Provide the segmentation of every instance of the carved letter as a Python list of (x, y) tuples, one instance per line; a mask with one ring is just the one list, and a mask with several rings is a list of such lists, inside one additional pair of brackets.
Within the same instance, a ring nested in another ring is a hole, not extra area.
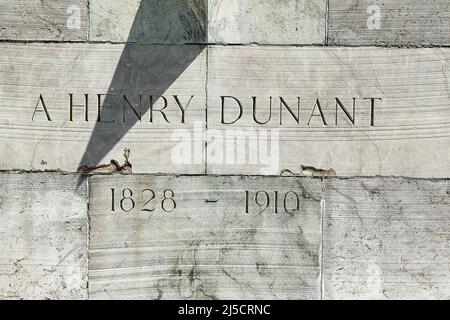
[(272, 112), (272, 97), (269, 97), (270, 101), (269, 106), (269, 115), (267, 121), (263, 122), (258, 121), (256, 118), (256, 101), (257, 97), (253, 96), (252, 98), (253, 102), (253, 118), (256, 123), (261, 124), (265, 124), (269, 122), (271, 118)]
[(141, 111), (142, 99), (142, 95), (139, 95), (139, 108), (138, 106), (139, 112), (134, 108), (127, 98), (126, 95), (123, 95), (123, 122), (125, 122), (126, 121), (125, 116), (126, 105), (128, 104), (128, 106), (134, 114), (135, 114), (139, 121), (141, 121)]
[(159, 111), (162, 115), (164, 119), (167, 123), (170, 123), (167, 118), (163, 110), (164, 110), (167, 108), (167, 104), (168, 106), (167, 100), (164, 96), (160, 96), (160, 98), (162, 98), (164, 102), (164, 106), (162, 108), (158, 110), (154, 110), (153, 107), (154, 104), (153, 99), (154, 96), (152, 94), (150, 97), (150, 122), (153, 123), (153, 111)]
[[(69, 93), (70, 100), (69, 117), (69, 121), (73, 121), (73, 107), (75, 106), (79, 106), (83, 107), (83, 105), (74, 105), (73, 102), (73, 94), (71, 93)], [(84, 121), (88, 122), (88, 94), (85, 94), (85, 106), (84, 104), (85, 112), (85, 117)]]
[(173, 96), (179, 108), (180, 108), (182, 117), (181, 118), (181, 123), (185, 123), (185, 112), (193, 98), (195, 97), (192, 95), (185, 107), (183, 107), (177, 95), (175, 95)]
[(282, 97), (280, 97), (280, 125), (282, 125), (282, 108), (284, 104), (284, 106), (292, 116), (299, 125), (300, 115), (300, 97), (296, 98), (298, 99), (298, 108), (297, 115), (295, 115), (291, 108), (288, 105)]
[(339, 98), (335, 98), (336, 102), (336, 106), (335, 123), (336, 127), (338, 124), (338, 116), (337, 118), (338, 110), (338, 106), (342, 109), (347, 117), (354, 126), (355, 122), (355, 110), (356, 98), (353, 98), (353, 117), (351, 117), (349, 113), (345, 108), (341, 101), (340, 102)]
[[(97, 122), (107, 123), (111, 123), (116, 121), (114, 120), (102, 120), (101, 117), (102, 106), (101, 99), (102, 96), (116, 96), (113, 94), (97, 94)], [(103, 109), (105, 108), (109, 108), (112, 106), (110, 105), (103, 104)]]
[(375, 104), (375, 100), (379, 100), (382, 101), (382, 98), (368, 98), (364, 98), (364, 100), (368, 100), (370, 99), (371, 101), (371, 113), (370, 111), (371, 119), (371, 126), (374, 126), (374, 116)]
[[(45, 114), (47, 118), (48, 121), (52, 121), (50, 117), (49, 113), (46, 107), (42, 94), (40, 94), (38, 101), (34, 110), (33, 116), (32, 117), (32, 121), (34, 121), (34, 119), (36, 112), (45, 112)], [(42, 103), (43, 110), (37, 110), (40, 101), (41, 105)]]
[[(236, 98), (231, 96), (221, 96), (221, 102), (222, 100), (221, 109), (221, 123), (224, 124), (233, 124), (237, 122), (242, 116), (243, 110), (241, 102)], [(225, 98), (229, 98), (234, 99), (237, 103), (239, 107), (239, 116), (234, 121), (230, 122), (225, 122), (224, 115)]]
[[(328, 126), (325, 119), (322, 109), (320, 105), (319, 99), (317, 98), (313, 109), (310, 117), (308, 121), (308, 127), (310, 124), (310, 122), (313, 116), (320, 116), (322, 120), (324, 125), (327, 126)], [(314, 114), (316, 107), (318, 108), (319, 112), (319, 114)]]

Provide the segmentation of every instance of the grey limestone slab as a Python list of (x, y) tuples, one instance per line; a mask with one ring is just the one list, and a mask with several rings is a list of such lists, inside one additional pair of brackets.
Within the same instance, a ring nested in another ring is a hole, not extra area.
[(87, 273), (88, 269), (87, 246), (88, 230), (86, 181), (80, 183), (79, 175), (63, 175), (59, 173), (0, 173), (0, 216), (1, 220), (0, 229), (0, 299), (87, 299)]
[(0, 40), (21, 40), (38, 41), (47, 40), (56, 41), (87, 41), (87, 0), (49, 0), (45, 1), (33, 0), (0, 0)]
[(323, 225), (323, 286), (325, 299), (450, 299), (450, 188), (447, 180), (434, 180), (379, 178), (325, 179), (325, 211)]
[(330, 0), (328, 18), (328, 45), (368, 45), (395, 46), (450, 45), (450, 2), (446, 0), (434, 0), (418, 1), (396, 0), (373, 1), (369, 0)]
[[(205, 122), (205, 94), (206, 72), (205, 54), (202, 46), (188, 45), (182, 47), (169, 45), (48, 43), (38, 44), (2, 43), (0, 63), (0, 144), (1, 153), (0, 169), (49, 170), (60, 170), (74, 172), (80, 167), (107, 164), (113, 159), (120, 164), (124, 163), (123, 152), (125, 148), (131, 149), (132, 172), (169, 172), (204, 173), (202, 130)], [(176, 148), (179, 142), (189, 138), (188, 163), (180, 161)]]
[(388, 175), (429, 178), (436, 177), (448, 177), (450, 173), (449, 130), (450, 111), (448, 103), (450, 97), (448, 87), (450, 50), (445, 48), (420, 48), (410, 49), (388, 48), (346, 48), (259, 46), (211, 46), (208, 50), (208, 106), (207, 157), (208, 173), (219, 174), (279, 174), (284, 168), (298, 174), (300, 165), (309, 166), (326, 170), (333, 169), (338, 176), (361, 176)]
[(184, 43), (206, 43), (206, 24), (207, 26), (206, 0), (128, 0), (124, 1), (92, 0), (90, 3), (90, 41), (99, 41), (124, 42), (179, 44)]
[(90, 2), (90, 40), (95, 41), (157, 43), (177, 44), (182, 43), (235, 43), (244, 44), (251, 43), (274, 44), (325, 44), (326, 13), (326, 0), (316, 1), (293, 0), (278, 2), (263, 0), (225, 0), (170, 0), (166, 1), (146, 0), (130, 0), (119, 2), (100, 0), (95, 0)]
[(247, 44), (251, 43), (268, 44), (325, 44), (326, 17), (326, 0), (315, 1), (299, 0), (273, 1), (269, 0), (208, 0), (208, 43)]
[(114, 175), (110, 176), (93, 176), (89, 179), (90, 191), (89, 210), (91, 227), (89, 251), (90, 258), (89, 275), (89, 291), (92, 299), (320, 299), (320, 240), (322, 189), (322, 180), (283, 177), (195, 176)]

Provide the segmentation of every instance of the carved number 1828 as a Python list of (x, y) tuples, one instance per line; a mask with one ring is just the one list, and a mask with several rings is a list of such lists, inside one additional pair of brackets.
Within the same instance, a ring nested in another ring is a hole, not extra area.
[[(124, 188), (120, 193), (118, 204), (118, 207), (124, 212), (129, 212), (136, 207), (136, 198), (132, 190), (128, 188)], [(141, 192), (141, 198), (144, 202), (140, 210), (146, 212), (152, 212), (156, 210), (156, 205), (154, 205), (157, 201), (156, 196), (154, 191), (150, 189), (143, 189)], [(174, 199), (175, 195), (173, 189), (165, 189), (162, 194), (163, 197), (160, 204), (162, 210), (166, 212), (172, 212), (176, 207), (176, 203)], [(112, 212), (116, 212), (116, 192), (115, 188), (111, 188), (111, 208)]]

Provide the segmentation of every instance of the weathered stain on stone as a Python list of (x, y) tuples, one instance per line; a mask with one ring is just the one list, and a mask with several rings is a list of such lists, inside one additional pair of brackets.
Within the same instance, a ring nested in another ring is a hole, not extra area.
[(335, 170), (331, 168), (329, 169), (325, 169), (317, 168), (310, 166), (308, 166), (300, 165), (300, 170), (297, 174), (288, 169), (282, 169), (280, 175), (283, 176), (297, 176), (314, 177), (335, 176), (336, 176), (336, 174)]
[(80, 166), (77, 171), (81, 173), (91, 173), (89, 174), (98, 173), (117, 173), (132, 174), (132, 165), (129, 161), (130, 153), (131, 153), (130, 149), (126, 148), (124, 150), (124, 155), (125, 161), (123, 165), (120, 165), (118, 161), (112, 159), (109, 164), (106, 164), (94, 166), (87, 166), (89, 165)]

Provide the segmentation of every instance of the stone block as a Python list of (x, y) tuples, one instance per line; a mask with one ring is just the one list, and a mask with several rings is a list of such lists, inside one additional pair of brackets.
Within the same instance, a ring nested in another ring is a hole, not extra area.
[(49, 0), (45, 1), (33, 0), (0, 0), (0, 40), (56, 41), (83, 41), (87, 40), (87, 0)]
[[(112, 158), (120, 164), (124, 163), (123, 152), (125, 148), (131, 149), (132, 172), (167, 172), (204, 173), (202, 129), (205, 121), (205, 96), (206, 64), (202, 46), (185, 46), (124, 44), (32, 44), (4, 43), (0, 45), (2, 54), (0, 65), (0, 146), (2, 153), (0, 160), (0, 169), (59, 170), (74, 172), (81, 166), (91, 167), (110, 163)], [(191, 158), (187, 165), (177, 152), (178, 142), (188, 140), (190, 155), (182, 155)]]
[(450, 56), (450, 50), (442, 48), (403, 49), (393, 48), (355, 48), (220, 46), (208, 48), (208, 115), (207, 154), (208, 174), (279, 174), (284, 168), (298, 174), (300, 164), (326, 170), (333, 169), (338, 176), (361, 176), (388, 175), (430, 178), (435, 177), (448, 177), (450, 173), (450, 154), (447, 150), (450, 142), (449, 122), (450, 118), (448, 82), (450, 73), (447, 61)]
[(63, 175), (59, 173), (0, 173), (0, 217), (2, 222), (0, 226), (0, 299), (87, 299), (87, 281), (88, 263), (87, 242), (88, 234), (87, 197), (86, 182), (79, 184), (79, 175)]
[(90, 41), (97, 41), (124, 42), (131, 42), (161, 44), (202, 43), (206, 43), (206, 11), (205, 0), (132, 0), (120, 1), (94, 0), (90, 2)]
[(408, 1), (404, 0), (386, 0), (382, 1), (360, 0), (329, 0), (328, 45), (354, 45), (409, 46), (450, 45), (450, 2), (446, 0)]
[(252, 43), (267, 44), (325, 44), (326, 17), (326, 0), (317, 1), (297, 0), (278, 1), (264, 0), (208, 0), (208, 43), (244, 44)]
[(117, 176), (92, 176), (89, 181), (90, 189), (90, 220), (91, 224), (89, 282), (90, 299), (320, 299), (320, 242), (322, 187), (322, 180), (284, 177), (194, 176), (157, 176), (143, 175)]
[(450, 188), (447, 180), (431, 180), (380, 178), (359, 179), (325, 179), (325, 212), (323, 226), (323, 243), (324, 289), (323, 298), (328, 299), (450, 299)]

